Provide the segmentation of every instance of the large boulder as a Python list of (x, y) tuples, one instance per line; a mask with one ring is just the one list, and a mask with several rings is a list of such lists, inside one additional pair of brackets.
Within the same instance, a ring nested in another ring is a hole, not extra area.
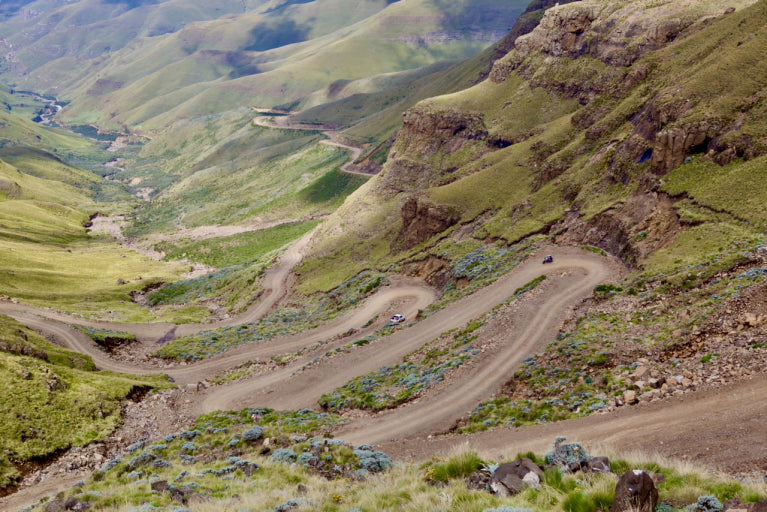
[(495, 470), (491, 484), (491, 488), (497, 489), (499, 484), (503, 486), (510, 494), (517, 494), (529, 486), (537, 489), (543, 477), (543, 471), (533, 462), (530, 459), (522, 458), (513, 462), (506, 463), (500, 466)]
[(614, 502), (609, 512), (653, 512), (658, 502), (659, 495), (654, 481), (653, 476), (650, 472), (642, 470), (631, 470), (621, 476), (616, 486)]

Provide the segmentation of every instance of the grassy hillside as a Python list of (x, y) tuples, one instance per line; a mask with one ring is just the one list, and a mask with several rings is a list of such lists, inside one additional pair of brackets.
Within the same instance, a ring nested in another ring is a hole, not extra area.
[(179, 265), (160, 264), (118, 246), (114, 241), (90, 235), (86, 229), (90, 216), (98, 211), (108, 213), (114, 210), (129, 207), (133, 201), (117, 184), (105, 181), (100, 176), (65, 163), (68, 157), (95, 165), (110, 158), (96, 142), (62, 130), (46, 128), (7, 113), (0, 112), (0, 122), (5, 126), (0, 141), (0, 271), (0, 294), (43, 306), (56, 306), (62, 309), (87, 314), (113, 314), (119, 317), (149, 318), (132, 301), (130, 293), (157, 281), (171, 279), (183, 269)]
[(348, 158), (346, 151), (318, 143), (323, 137), (319, 133), (288, 130), (275, 130), (254, 126), (251, 112), (235, 111), (205, 119), (184, 122), (151, 141), (129, 165), (129, 170), (121, 174), (120, 179), (127, 183), (133, 181), (139, 187), (148, 187), (157, 192), (152, 202), (137, 212), (131, 233), (169, 231), (178, 226), (195, 226), (213, 224), (245, 224), (255, 217), (262, 221), (291, 220), (325, 215), (333, 211), (348, 194), (366, 180), (362, 177), (353, 177), (335, 172)]
[[(570, 474), (557, 468), (555, 451), (545, 456), (529, 453), (521, 455), (546, 466), (539, 488), (530, 487), (513, 497), (493, 496), (483, 485), (502, 460), (482, 458), (475, 452), (458, 451), (446, 459), (435, 459), (419, 465), (392, 462), (388, 456), (368, 445), (352, 446), (325, 436), (338, 417), (306, 411), (245, 410), (240, 412), (216, 413), (199, 418), (194, 429), (133, 445), (127, 454), (106, 464), (87, 481), (56, 496), (57, 503), (85, 503), (93, 510), (133, 510), (137, 507), (163, 509), (204, 503), (204, 510), (314, 510), (335, 511), (430, 510), (484, 512), (499, 511), (592, 511), (608, 509), (614, 501), (617, 476), (634, 469), (662, 473), (666, 480), (658, 485), (661, 510), (707, 510), (698, 503), (720, 504), (736, 496), (746, 502), (757, 502), (765, 493), (764, 484), (739, 482), (716, 476), (690, 465), (638, 455), (611, 456), (613, 473)], [(45, 504), (39, 504), (30, 510), (43, 510)]]
[(177, 265), (162, 265), (120, 247), (115, 242), (90, 236), (85, 227), (97, 206), (90, 197), (92, 193), (86, 186), (101, 179), (91, 174), (71, 168), (58, 161), (44, 158), (24, 159), (17, 155), (15, 167), (0, 159), (0, 244), (3, 248), (0, 267), (3, 277), (0, 287), (1, 294), (43, 306), (53, 306), (86, 314), (147, 317), (131, 300), (130, 293), (157, 281), (172, 278), (181, 268)]
[(8, 489), (20, 478), (19, 470), (31, 461), (40, 460), (75, 446), (82, 446), (103, 439), (117, 427), (121, 420), (121, 401), (132, 393), (170, 385), (164, 379), (158, 378), (132, 377), (96, 371), (89, 357), (65, 350), (52, 344), (39, 335), (8, 317), (0, 315), (0, 382), (7, 397), (14, 397), (0, 404), (0, 449), (0, 493)]
[[(122, 48), (136, 38), (156, 37), (175, 32), (194, 22), (215, 19), (223, 15), (240, 13), (263, 6), (265, 2), (222, 1), (213, 5), (202, 1), (154, 0), (133, 0), (129, 2), (100, 1), (86, 2), (25, 2), (36, 15), (24, 17), (14, 7), (18, 8), (20, 2), (11, 2), (5, 14), (16, 14), (4, 22), (3, 34), (18, 52), (4, 64), (15, 72), (30, 72), (57, 60), (73, 62), (96, 59)], [(69, 30), (75, 26), (79, 30)]]

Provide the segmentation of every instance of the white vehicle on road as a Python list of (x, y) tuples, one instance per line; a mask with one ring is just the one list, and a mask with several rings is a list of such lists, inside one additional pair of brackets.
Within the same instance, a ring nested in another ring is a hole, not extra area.
[(401, 314), (394, 314), (390, 319), (389, 323), (392, 324), (399, 324), (405, 321), (405, 316)]

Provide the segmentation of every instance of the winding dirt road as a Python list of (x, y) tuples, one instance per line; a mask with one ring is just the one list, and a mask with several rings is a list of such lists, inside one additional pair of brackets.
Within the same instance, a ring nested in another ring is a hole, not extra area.
[[(558, 434), (594, 445), (606, 444), (620, 448), (638, 448), (676, 456), (686, 455), (710, 466), (764, 469), (767, 463), (767, 380), (763, 376), (720, 388), (713, 392), (696, 392), (676, 400), (624, 409), (608, 415), (597, 415), (570, 421), (519, 429), (508, 429), (467, 436), (431, 436), (447, 430), (502, 386), (525, 357), (542, 349), (554, 336), (571, 311), (581, 300), (591, 295), (595, 285), (615, 280), (623, 270), (615, 260), (575, 248), (554, 248), (554, 264), (542, 266), (536, 254), (496, 282), (414, 324), (357, 349), (339, 353), (303, 367), (315, 357), (373, 331), (375, 324), (355, 333), (355, 339), (338, 336), (351, 328), (357, 329), (376, 316), (396, 310), (412, 318), (436, 298), (434, 290), (412, 279), (396, 278), (357, 309), (310, 332), (239, 347), (217, 357), (188, 366), (162, 370), (182, 385), (196, 382), (258, 357), (295, 352), (323, 340), (322, 347), (308, 351), (287, 365), (269, 373), (197, 393), (199, 412), (247, 407), (273, 407), (281, 409), (315, 407), (319, 397), (355, 377), (387, 365), (401, 363), (404, 356), (448, 330), (464, 326), (511, 297), (515, 291), (543, 273), (549, 277), (541, 286), (541, 292), (519, 300), (512, 326), (497, 357), (490, 358), (413, 403), (380, 414), (349, 420), (338, 429), (335, 436), (351, 442), (377, 444), (397, 457), (417, 460), (453, 449), (457, 445), (467, 441), (475, 449), (500, 451), (508, 456), (526, 450), (544, 451)], [(65, 345), (92, 356), (98, 368), (134, 374), (156, 373), (159, 369), (110, 360), (87, 336), (65, 325), (74, 319), (51, 311), (3, 303), (0, 311), (46, 334), (53, 335)], [(253, 321), (269, 312), (287, 290), (291, 268), (300, 260), (308, 237), (287, 251), (268, 275), (269, 292), (247, 313), (224, 323), (178, 327), (176, 333), (195, 332), (217, 326)], [(153, 341), (165, 335), (169, 326), (161, 324), (130, 325), (105, 324), (117, 329), (131, 332)]]
[[(84, 319), (50, 310), (23, 305), (0, 302), (0, 312), (21, 321), (32, 316), (38, 316), (65, 324), (75, 324), (89, 327), (116, 330), (134, 334), (139, 342), (155, 343), (162, 338), (195, 334), (203, 331), (255, 322), (268, 314), (285, 295), (288, 289), (290, 272), (303, 256), (303, 252), (312, 235), (312, 231), (301, 238), (281, 255), (278, 264), (267, 269), (261, 286), (264, 290), (260, 299), (243, 313), (222, 321), (204, 324), (181, 324), (157, 323), (135, 324), (95, 321)], [(79, 343), (70, 335), (63, 341), (74, 349), (80, 351), (86, 350), (90, 355), (97, 356), (100, 351), (91, 345)], [(46, 322), (38, 320), (37, 325), (43, 327)], [(103, 368), (113, 370), (112, 366)], [(113, 365), (119, 363), (107, 363)]]
[(336, 147), (347, 150), (351, 152), (351, 160), (339, 168), (343, 172), (362, 176), (371, 177), (370, 173), (361, 172), (354, 169), (354, 163), (362, 154), (364, 149), (360, 147), (347, 144), (339, 140), (339, 131), (326, 126), (320, 126), (309, 124), (297, 123), (293, 123), (288, 115), (281, 115), (278, 117), (271, 118), (260, 116), (253, 119), (254, 124), (265, 128), (291, 130), (306, 131), (320, 131), (329, 139), (320, 141), (323, 144)]
[[(592, 293), (594, 286), (614, 279), (621, 272), (615, 262), (590, 252), (571, 248), (553, 249), (555, 263), (542, 267), (537, 256), (529, 259), (503, 278), (417, 323), (355, 350), (337, 354), (296, 372), (318, 355), (348, 343), (350, 339), (337, 339), (299, 357), (290, 364), (264, 375), (213, 388), (201, 397), (200, 412), (256, 406), (290, 409), (316, 406), (318, 398), (359, 375), (402, 362), (404, 356), (449, 330), (462, 327), (511, 297), (514, 292), (545, 272), (549, 277), (545, 285), (553, 292), (544, 294), (540, 300), (521, 300), (520, 320), (515, 323), (503, 355), (477, 367), (434, 394), (401, 408), (344, 425), (337, 435), (353, 441), (378, 443), (410, 436), (445, 431), (458, 419), (499, 389), (525, 357), (543, 348), (554, 336), (573, 306)], [(192, 384), (256, 358), (294, 352), (361, 326), (396, 303), (398, 310), (411, 319), (437, 297), (433, 290), (412, 280), (399, 278), (367, 300), (363, 306), (321, 327), (299, 335), (281, 337), (262, 344), (244, 345), (219, 356), (192, 365), (162, 370), (181, 385)], [(54, 336), (70, 348), (91, 355), (99, 368), (126, 373), (145, 374), (157, 372), (159, 368), (115, 361), (102, 352), (88, 337), (61, 322), (70, 320), (63, 315), (3, 304), (1, 311), (42, 332)], [(300, 259), (306, 238), (285, 253), (270, 275), (270, 290), (263, 301), (239, 318), (251, 320), (265, 314), (284, 292), (290, 269)], [(93, 322), (96, 326), (128, 331), (152, 340), (164, 335), (168, 326), (161, 324), (128, 325)], [(183, 326), (183, 332), (194, 332), (222, 324)], [(356, 339), (373, 331), (374, 324), (355, 333)], [(223, 324), (231, 325), (237, 320), (233, 319)]]

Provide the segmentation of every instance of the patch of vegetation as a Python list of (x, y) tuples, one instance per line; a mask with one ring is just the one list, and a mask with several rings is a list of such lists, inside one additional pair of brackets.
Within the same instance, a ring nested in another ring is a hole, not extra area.
[(196, 421), (197, 429), (209, 426), (217, 428), (227, 428), (255, 421), (259, 425), (263, 427), (271, 427), (283, 433), (300, 434), (306, 434), (326, 432), (331, 427), (341, 422), (340, 418), (336, 415), (323, 412), (319, 413), (309, 409), (303, 409), (296, 411), (279, 411), (267, 408), (260, 409), (246, 409), (236, 412), (223, 412), (219, 411), (200, 416)]
[(754, 229), (763, 232), (767, 229), (767, 215), (758, 207), (767, 197), (763, 187), (759, 186), (767, 177), (765, 173), (766, 155), (747, 162), (736, 161), (722, 168), (712, 161), (698, 161), (678, 167), (667, 176), (663, 189), (673, 195), (687, 194), (694, 202), (717, 212), (727, 212), (739, 219), (747, 221)]
[(486, 464), (475, 452), (467, 451), (443, 462), (437, 461), (430, 461), (421, 465), (421, 469), (425, 471), (425, 477), (427, 481), (444, 484), (448, 482), (452, 479), (464, 479), (469, 477), (473, 473), (483, 468)]
[(607, 257), (608, 256), (606, 252), (602, 249), (597, 247), (586, 245), (579, 245), (578, 247), (582, 249), (587, 250), (596, 254)]
[(595, 287), (594, 292), (595, 295), (604, 296), (614, 294), (623, 291), (623, 288), (617, 285), (605, 284), (600, 284)]
[(162, 242), (155, 245), (156, 250), (164, 252), (166, 260), (177, 260), (185, 258), (195, 262), (217, 267), (228, 267), (251, 263), (297, 239), (317, 226), (320, 221), (305, 221), (285, 224), (266, 229), (224, 237), (201, 240), (184, 240), (176, 242)]
[(438, 384), (442, 381), (444, 373), (461, 365), (479, 352), (472, 345), (448, 354), (432, 354), (424, 364), (404, 363), (392, 367), (384, 366), (379, 371), (356, 378), (331, 393), (322, 395), (318, 403), (324, 408), (331, 411), (347, 409), (366, 409), (376, 411), (395, 407), (413, 398), (422, 391)]
[(368, 180), (365, 176), (354, 175), (334, 169), (321, 177), (298, 194), (299, 200), (304, 200), (308, 203), (313, 204), (326, 204), (330, 206), (340, 206), (344, 199)]

